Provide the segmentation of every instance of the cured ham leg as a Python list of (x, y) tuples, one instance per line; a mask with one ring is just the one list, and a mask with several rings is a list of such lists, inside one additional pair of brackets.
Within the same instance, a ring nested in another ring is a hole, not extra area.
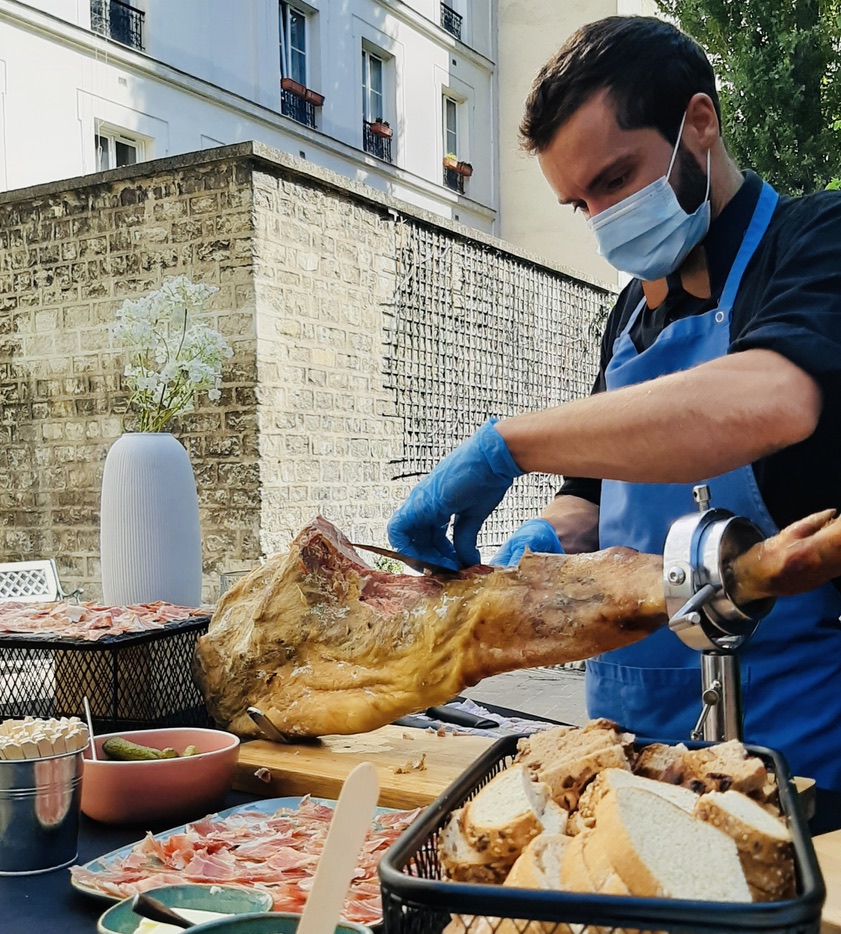
[[(515, 569), (477, 566), (444, 578), (395, 575), (371, 569), (331, 524), (320, 517), (299, 534), (287, 555), (274, 558), (226, 592), (218, 604), (207, 633), (198, 643), (193, 670), (214, 719), (241, 736), (259, 735), (245, 708), (259, 706), (283, 733), (299, 737), (366, 732), (404, 715), (446, 701), (487, 676), (521, 668), (566, 663), (633, 643), (668, 623), (662, 585), (662, 558), (619, 547), (584, 555), (526, 554)], [(831, 511), (804, 519), (735, 559), (730, 570), (730, 592), (740, 601), (807, 590), (841, 574), (841, 522)]]

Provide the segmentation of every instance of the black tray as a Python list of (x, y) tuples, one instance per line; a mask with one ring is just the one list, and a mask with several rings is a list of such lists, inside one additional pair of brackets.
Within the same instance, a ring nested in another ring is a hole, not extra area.
[(201, 692), (192, 680), (191, 663), (197, 641), (207, 630), (211, 617), (204, 615), (166, 623), (162, 628), (104, 636), (95, 640), (45, 634), (17, 633), (0, 633), (0, 718), (84, 716), (83, 697), (88, 696), (95, 732), (106, 732), (176, 726), (214, 726), (206, 710)]
[[(507, 932), (552, 934), (552, 925), (545, 922), (558, 922), (559, 932), (567, 929), (564, 924), (597, 925), (605, 931), (651, 931), (729, 934), (733, 932), (778, 932), (782, 934), (818, 934), (825, 889), (807, 826), (787, 764), (780, 754), (764, 747), (746, 746), (750, 753), (760, 757), (777, 778), (781, 808), (788, 818), (794, 845), (799, 894), (792, 900), (744, 905), (723, 903), (529, 890), (442, 881), (437, 854), (438, 834), (452, 811), (460, 807), (497, 773), (512, 763), (518, 737), (505, 737), (493, 745), (408, 828), (382, 858), (379, 869), (387, 934), (439, 934), (456, 914), (474, 917), (466, 933), (495, 931), (502, 919), (517, 919), (514, 926), (507, 926)], [(525, 931), (529, 920), (544, 922)], [(638, 750), (654, 740), (643, 740), (636, 743)], [(685, 743), (692, 749), (708, 743)]]

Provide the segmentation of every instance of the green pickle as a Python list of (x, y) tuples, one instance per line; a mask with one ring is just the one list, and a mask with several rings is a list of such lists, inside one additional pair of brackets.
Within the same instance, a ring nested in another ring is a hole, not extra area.
[(103, 745), (103, 750), (109, 758), (120, 761), (134, 761), (155, 760), (163, 758), (162, 750), (134, 743), (121, 737), (114, 737), (107, 740)]
[(114, 737), (107, 740), (103, 745), (102, 749), (110, 759), (120, 761), (144, 761), (176, 758), (197, 755), (199, 750), (193, 745), (187, 746), (182, 754), (172, 747), (160, 749), (135, 743), (122, 737)]

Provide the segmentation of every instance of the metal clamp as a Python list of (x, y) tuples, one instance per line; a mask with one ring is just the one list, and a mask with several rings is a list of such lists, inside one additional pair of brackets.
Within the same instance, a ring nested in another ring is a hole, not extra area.
[(709, 489), (705, 484), (694, 488), (693, 493), (700, 512), (679, 518), (670, 527), (664, 548), (664, 587), (671, 628), (685, 644), (699, 651), (733, 651), (752, 635), (760, 619), (768, 613), (775, 603), (773, 598), (755, 601), (745, 606), (738, 606), (728, 594), (725, 579), (725, 569), (731, 559), (765, 538), (760, 529), (748, 519), (735, 516), (727, 510), (709, 508)]

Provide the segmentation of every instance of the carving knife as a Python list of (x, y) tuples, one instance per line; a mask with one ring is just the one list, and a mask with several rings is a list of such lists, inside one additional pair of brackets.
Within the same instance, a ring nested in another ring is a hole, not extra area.
[(405, 555), (396, 551), (376, 546), (356, 543), (350, 543), (353, 548), (365, 550), (400, 562), (419, 572), (429, 572), (436, 575), (444, 575), (451, 576), (459, 572), (453, 569), (424, 560)]

